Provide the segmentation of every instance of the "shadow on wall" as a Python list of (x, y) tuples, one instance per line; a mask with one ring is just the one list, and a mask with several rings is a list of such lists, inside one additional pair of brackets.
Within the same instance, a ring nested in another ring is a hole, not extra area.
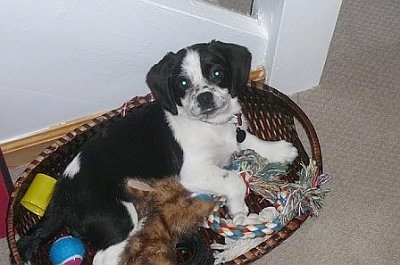
[(198, 0), (201, 1), (208, 2), (208, 3), (216, 5), (221, 7), (226, 8), (239, 13), (247, 15), (250, 15), (252, 6), (253, 0)]

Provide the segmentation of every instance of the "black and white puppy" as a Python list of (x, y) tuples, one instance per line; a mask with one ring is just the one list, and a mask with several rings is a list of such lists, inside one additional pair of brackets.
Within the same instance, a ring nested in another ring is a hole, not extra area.
[(237, 98), (237, 91), (247, 84), (252, 56), (246, 48), (238, 45), (213, 41), (209, 43), (196, 44), (174, 53), (169, 53), (157, 64), (152, 67), (147, 76), (147, 84), (157, 100), (131, 113), (126, 117), (118, 119), (86, 143), (78, 154), (67, 167), (63, 175), (57, 183), (53, 197), (45, 214), (38, 224), (19, 240), (18, 247), (24, 260), (29, 260), (34, 251), (40, 243), (52, 237), (65, 225), (82, 237), (87, 239), (100, 250), (124, 241), (140, 221), (133, 205), (127, 202), (123, 192), (123, 184), (126, 176), (161, 178), (173, 175), (179, 175), (182, 183), (186, 188), (193, 191), (220, 194), (227, 196), (230, 213), (249, 212), (244, 202), (246, 187), (242, 179), (232, 172), (223, 169), (231, 154), (239, 149), (253, 149), (271, 161), (290, 162), (297, 156), (297, 150), (289, 143), (284, 141), (272, 142), (263, 141), (248, 133), (242, 144), (236, 141), (236, 126), (229, 121), (242, 110)]

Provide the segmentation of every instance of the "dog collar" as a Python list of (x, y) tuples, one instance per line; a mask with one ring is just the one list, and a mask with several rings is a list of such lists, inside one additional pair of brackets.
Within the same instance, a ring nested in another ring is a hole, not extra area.
[(230, 123), (234, 124), (236, 127), (236, 139), (238, 143), (242, 143), (245, 139), (246, 137), (246, 133), (242, 128), (241, 130), (242, 122), (242, 113), (236, 113), (229, 122)]
[(212, 194), (206, 193), (190, 192), (188, 190), (187, 197), (190, 198), (195, 198), (208, 201), (214, 200), (213, 199), (214, 196)]
[[(226, 122), (229, 123), (236, 125), (236, 139), (238, 143), (242, 143), (245, 139), (246, 137), (246, 133), (242, 128), (241, 130), (242, 122), (242, 113), (237, 113), (233, 115), (231, 119)], [(207, 121), (203, 121), (208, 123), (215, 124)], [(218, 124), (222, 124), (224, 123), (220, 123)]]
[(231, 123), (238, 127), (242, 126), (242, 113), (236, 113), (238, 114), (234, 114), (232, 118), (227, 122), (230, 123)]

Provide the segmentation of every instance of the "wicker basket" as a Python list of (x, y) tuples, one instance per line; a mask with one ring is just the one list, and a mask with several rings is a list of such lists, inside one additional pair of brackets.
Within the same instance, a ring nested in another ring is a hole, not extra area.
[[(305, 146), (310, 146), (312, 157), (316, 162), (321, 174), (322, 172), (322, 160), (319, 142), (315, 131), (310, 121), (301, 109), (285, 95), (274, 89), (260, 83), (253, 82), (248, 88), (240, 91), (239, 96), (244, 113), (249, 121), (249, 130), (263, 140), (277, 140), (284, 139), (294, 144), (299, 149), (299, 157), (293, 164), (293, 171), (287, 175), (288, 181), (293, 181), (301, 162), (308, 164), (309, 156), (299, 138), (295, 125), (296, 120), (303, 128), (310, 142)], [(7, 219), (7, 237), (11, 253), (12, 261), (17, 264), (23, 264), (16, 245), (18, 235), (22, 235), (38, 222), (39, 218), (22, 207), (19, 202), (29, 186), (36, 173), (42, 172), (57, 178), (61, 175), (66, 166), (78, 152), (83, 143), (100, 130), (112, 122), (113, 118), (121, 114), (122, 109), (117, 109), (107, 113), (76, 129), (58, 140), (46, 149), (33, 161), (29, 164), (27, 168), (15, 184), (11, 197)], [(292, 220), (281, 230), (272, 235), (269, 239), (246, 253), (225, 264), (245, 264), (258, 259), (277, 246), (299, 228), (302, 223), (308, 218), (306, 214)], [(33, 256), (32, 263), (42, 265), (51, 264), (48, 255), (52, 240), (41, 245)], [(150, 96), (134, 98), (128, 105), (128, 111), (132, 111), (143, 106), (151, 100)], [(259, 198), (252, 193), (247, 202), (251, 211), (256, 212), (265, 207)], [(86, 253), (83, 264), (90, 264), (95, 253), (89, 242), (85, 242), (86, 248)], [(222, 238), (209, 230), (204, 229), (203, 234), (209, 242), (221, 242)], [(65, 230), (55, 238), (65, 235)]]

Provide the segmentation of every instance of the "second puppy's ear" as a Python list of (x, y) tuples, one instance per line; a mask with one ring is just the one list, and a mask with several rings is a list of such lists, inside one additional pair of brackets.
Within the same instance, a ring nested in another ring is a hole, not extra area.
[(135, 179), (128, 179), (126, 184), (129, 188), (134, 189), (141, 191), (146, 191), (153, 192), (157, 191), (148, 184)]
[(169, 79), (171, 75), (171, 70), (174, 66), (176, 62), (176, 56), (174, 53), (170, 52), (158, 63), (153, 66), (148, 73), (146, 78), (146, 82), (154, 96), (164, 109), (168, 111), (174, 115), (178, 114), (173, 88), (169, 86)]
[(211, 41), (209, 44), (212, 50), (214, 49), (224, 56), (228, 63), (229, 62), (232, 75), (231, 85), (230, 90), (231, 96), (234, 97), (237, 95), (237, 91), (246, 85), (249, 79), (252, 58), (251, 54), (247, 48), (236, 44), (220, 42), (221, 41)]

